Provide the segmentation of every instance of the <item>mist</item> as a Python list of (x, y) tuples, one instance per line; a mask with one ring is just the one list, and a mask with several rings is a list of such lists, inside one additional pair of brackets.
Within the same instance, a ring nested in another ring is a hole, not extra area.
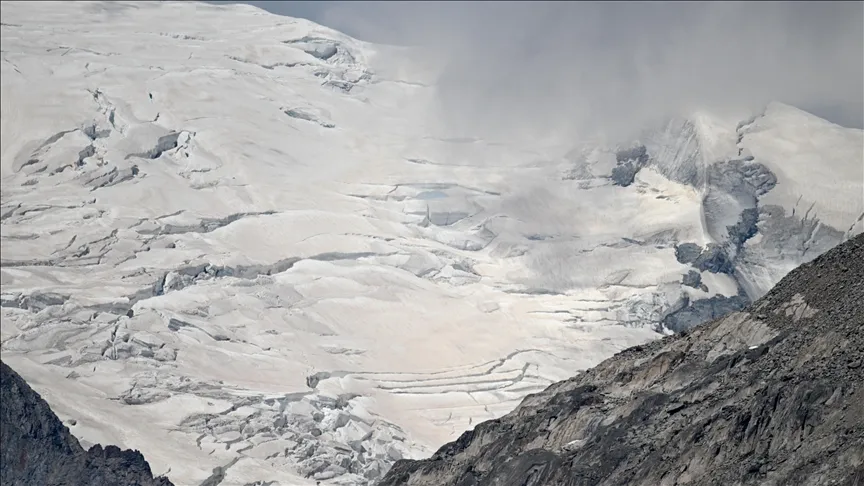
[(437, 87), (442, 118), (453, 131), (489, 137), (625, 136), (662, 117), (703, 112), (739, 119), (760, 111), (770, 100), (789, 103), (847, 127), (864, 128), (864, 2), (333, 2), (249, 2), (276, 13), (305, 17), (369, 42), (417, 46), (424, 58), (441, 66)]

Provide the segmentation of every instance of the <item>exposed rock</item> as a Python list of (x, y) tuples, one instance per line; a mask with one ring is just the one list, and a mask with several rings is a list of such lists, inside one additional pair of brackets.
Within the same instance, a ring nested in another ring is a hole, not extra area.
[(569, 485), (712, 485), (859, 484), (864, 476), (864, 373), (859, 372), (864, 349), (864, 235), (859, 235), (788, 274), (766, 295), (748, 309), (649, 344), (627, 349), (583, 374), (528, 396), (515, 411), (497, 420), (486, 421), (422, 461), (399, 460), (385, 477), (381, 485)]
[(683, 243), (675, 247), (675, 254), (676, 258), (680, 263), (687, 264), (695, 262), (702, 252), (702, 248), (700, 246), (693, 243)]
[(756, 235), (758, 228), (757, 224), (759, 219), (759, 209), (754, 207), (743, 210), (741, 214), (740, 219), (735, 225), (727, 227), (730, 241), (735, 245), (736, 249), (740, 249), (744, 242)]
[(687, 274), (683, 276), (682, 281), (682, 285), (688, 286), (694, 288), (701, 288), (706, 287), (702, 283), (701, 277), (701, 273), (695, 270), (690, 270)]
[(732, 274), (734, 270), (734, 262), (727, 254), (724, 248), (714, 243), (706, 245), (706, 247), (692, 265), (701, 271), (708, 271), (714, 273), (721, 273)]
[(236, 457), (224, 466), (218, 466), (213, 468), (211, 475), (200, 484), (200, 486), (218, 486), (225, 478), (228, 469), (235, 464), (239, 460)]
[(78, 155), (77, 166), (83, 165), (85, 159), (91, 157), (96, 153), (93, 145), (89, 145), (81, 150)]
[(733, 312), (743, 309), (750, 302), (745, 295), (737, 295), (730, 297), (716, 295), (709, 298), (690, 301), (682, 308), (670, 313), (664, 317), (662, 323), (665, 328), (676, 332), (680, 332), (705, 322), (725, 316)]
[[(675, 247), (675, 252), (676, 258), (680, 263), (687, 264), (691, 264), (700, 271), (708, 271), (714, 273), (723, 273), (732, 274), (734, 270), (734, 262), (727, 254), (726, 250), (719, 245), (710, 242), (703, 250), (700, 246), (693, 243), (683, 243)], [(729, 231), (730, 235), (746, 234), (749, 239), (750, 218), (734, 227), (729, 226)], [(755, 221), (752, 221), (752, 225), (755, 226)], [(742, 238), (741, 243), (747, 238)], [(754, 214), (749, 212), (748, 215)]]
[(97, 444), (86, 451), (52, 411), (48, 405), (17, 373), (4, 363), (0, 361), (0, 396), (2, 400), (0, 411), (0, 444), (0, 459), (0, 484), (20, 486), (95, 486), (112, 485), (145, 486), (172, 486), (171, 482), (165, 477), (153, 478), (149, 465), (140, 452), (133, 450), (123, 450), (111, 445), (103, 447)]
[(614, 184), (626, 187), (633, 183), (636, 175), (640, 169), (646, 165), (648, 161), (648, 155), (645, 146), (640, 145), (633, 148), (621, 150), (616, 153), (617, 166), (613, 168), (610, 178)]

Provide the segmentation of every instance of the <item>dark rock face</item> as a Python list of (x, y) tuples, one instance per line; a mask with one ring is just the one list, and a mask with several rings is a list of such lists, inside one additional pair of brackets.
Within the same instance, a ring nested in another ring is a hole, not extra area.
[(864, 237), (860, 234), (790, 273), (765, 296), (746, 309), (670, 337), (624, 351), (579, 376), (553, 385), (539, 394), (528, 396), (516, 410), (502, 418), (482, 423), (425, 461), (398, 460), (381, 484), (385, 486), (600, 485), (858, 485), (864, 479)]
[(674, 332), (680, 332), (700, 324), (726, 315), (744, 308), (750, 302), (743, 294), (730, 297), (716, 295), (709, 298), (690, 301), (683, 307), (665, 316), (662, 322), (664, 327)]
[(714, 273), (721, 273), (732, 274), (734, 270), (734, 266), (733, 262), (722, 247), (716, 244), (709, 243), (705, 249), (693, 263), (692, 265), (701, 271), (708, 271)]
[(173, 486), (169, 480), (163, 477), (153, 478), (149, 465), (139, 451), (122, 450), (115, 446), (94, 446), (86, 452), (52, 411), (48, 405), (17, 373), (4, 363), (0, 362), (0, 397), (2, 405), (0, 411), (0, 484), (12, 486)]
[(683, 243), (675, 247), (675, 255), (677, 260), (681, 263), (686, 264), (690, 264), (696, 261), (696, 259), (702, 254), (702, 249), (699, 245), (692, 243)]
[(640, 169), (646, 165), (649, 159), (646, 148), (642, 145), (618, 151), (616, 154), (617, 165), (613, 169), (610, 176), (613, 184), (625, 187), (633, 183), (636, 175)]
[(689, 287), (702, 289), (703, 291), (707, 291), (707, 287), (702, 283), (701, 278), (701, 274), (697, 271), (693, 270), (689, 270), (687, 274), (683, 276), (682, 281), (682, 285), (689, 286)]

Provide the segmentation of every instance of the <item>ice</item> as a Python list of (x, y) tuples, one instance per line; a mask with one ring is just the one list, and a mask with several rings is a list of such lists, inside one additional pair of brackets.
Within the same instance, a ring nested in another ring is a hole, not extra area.
[[(435, 73), (410, 49), (368, 44), (304, 20), (274, 16), (249, 6), (187, 3), (3, 3), (2, 122), (0, 176), (2, 180), (2, 358), (21, 373), (83, 440), (142, 450), (157, 474), (166, 473), (177, 484), (199, 485), (216, 473), (222, 484), (371, 484), (399, 457), (422, 457), (480, 422), (507, 413), (526, 395), (583, 370), (627, 347), (660, 338), (671, 314), (682, 327), (761, 293), (793, 267), (861, 228), (861, 135), (776, 103), (748, 125), (699, 112), (688, 119), (660, 121), (637, 143), (604, 144), (569, 139), (534, 147), (436, 131)], [(681, 247), (691, 249), (693, 259), (675, 257)]]
[[(748, 150), (757, 161), (764, 164), (776, 174), (778, 179), (777, 188), (765, 195), (761, 202), (780, 206), (790, 213), (794, 210), (798, 213), (807, 212), (834, 228), (845, 231), (857, 224), (860, 232), (861, 221), (855, 221), (864, 211), (861, 185), (864, 178), (864, 162), (861, 157), (861, 148), (864, 144), (864, 132), (835, 125), (791, 106), (775, 102), (768, 106), (763, 116), (741, 130), (743, 136), (739, 146)], [(821, 170), (813, 171), (818, 166)]]

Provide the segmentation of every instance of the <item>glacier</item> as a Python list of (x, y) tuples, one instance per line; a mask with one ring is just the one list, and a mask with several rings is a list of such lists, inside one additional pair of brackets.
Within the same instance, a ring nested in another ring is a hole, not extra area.
[(777, 101), (747, 120), (729, 120), (707, 113), (659, 121), (634, 140), (492, 141), (445, 130), (436, 116), (435, 74), (411, 49), (366, 43), (305, 20), (276, 16), (250, 6), (177, 2), (4, 2), (2, 12), (2, 206), (0, 212), (2, 235), (2, 354), (85, 444), (108, 443), (141, 450), (154, 470), (178, 484), (372, 484), (400, 457), (423, 457), (479, 422), (506, 414), (524, 398), (628, 348), (735, 310), (763, 294), (789, 271), (864, 229), (864, 132), (836, 125)]

